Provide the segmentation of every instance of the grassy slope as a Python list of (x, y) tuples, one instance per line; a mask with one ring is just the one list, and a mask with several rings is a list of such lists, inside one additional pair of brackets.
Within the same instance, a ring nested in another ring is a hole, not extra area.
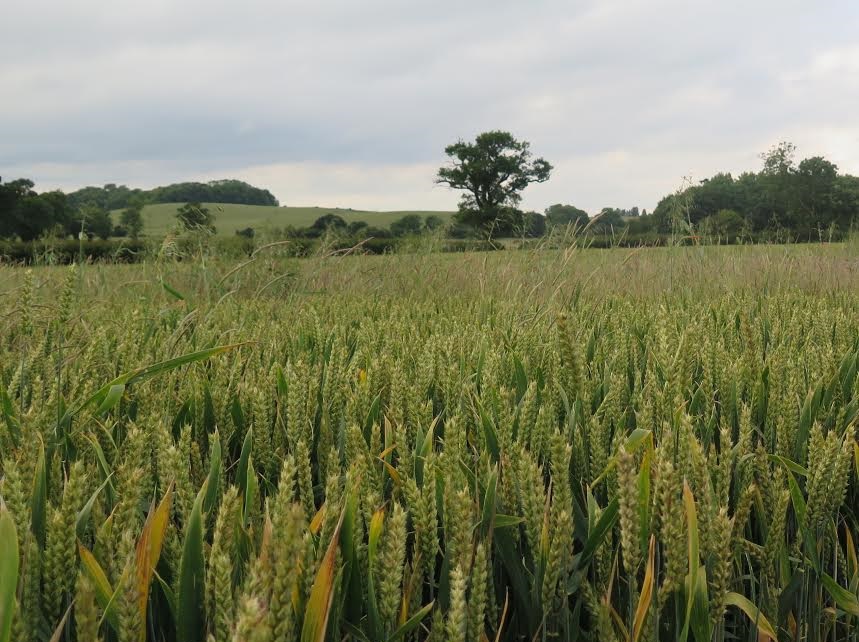
[[(319, 217), (329, 213), (337, 214), (348, 222), (362, 220), (373, 226), (386, 227), (392, 222), (407, 214), (417, 214), (423, 217), (434, 214), (446, 220), (452, 216), (454, 212), (410, 211), (381, 212), (319, 207), (281, 207), (207, 203), (205, 204), (216, 216), (215, 224), (219, 235), (233, 235), (236, 230), (251, 227), (258, 230), (268, 227), (284, 227), (290, 225), (297, 227), (305, 227), (311, 225)], [(176, 223), (175, 214), (181, 203), (161, 204), (147, 205), (143, 210), (144, 224), (144, 233), (148, 235), (162, 235)], [(114, 220), (118, 222), (118, 212), (114, 212)]]

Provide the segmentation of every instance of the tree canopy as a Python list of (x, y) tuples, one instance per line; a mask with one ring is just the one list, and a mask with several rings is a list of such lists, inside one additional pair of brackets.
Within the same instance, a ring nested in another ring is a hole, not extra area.
[(592, 225), (595, 232), (602, 233), (610, 233), (624, 226), (623, 210), (617, 208), (605, 207), (600, 212), (594, 219)]
[(443, 228), (445, 224), (445, 222), (440, 216), (436, 215), (427, 215), (424, 221), (425, 228), (429, 231), (434, 231)]
[(590, 218), (587, 212), (574, 206), (559, 203), (550, 206), (545, 211), (546, 220), (549, 224), (561, 226), (566, 225), (575, 225), (578, 227), (582, 227), (588, 224)]
[(394, 236), (406, 236), (419, 234), (423, 231), (424, 225), (422, 218), (416, 214), (408, 214), (392, 222), (389, 227), (391, 232)]
[(123, 209), (136, 202), (143, 203), (170, 203), (201, 202), (278, 206), (278, 201), (268, 190), (255, 187), (245, 182), (233, 179), (223, 179), (206, 183), (194, 182), (182, 182), (154, 188), (149, 190), (133, 189), (126, 186), (110, 183), (100, 187), (87, 187), (68, 193), (69, 204), (75, 209), (88, 204), (97, 205), (108, 210)]
[[(839, 174), (836, 165), (822, 157), (810, 157), (795, 163), (795, 147), (789, 143), (780, 143), (761, 156), (763, 166), (760, 172), (746, 172), (735, 178), (730, 173), (720, 173), (663, 198), (646, 222), (656, 231), (666, 233), (687, 227), (712, 229), (726, 223), (726, 210), (736, 213), (742, 221), (742, 228), (753, 234), (768, 232), (785, 234), (796, 240), (813, 240), (833, 228), (845, 233), (859, 216), (859, 177)], [(735, 217), (731, 216), (731, 229), (737, 229)], [(711, 218), (720, 217), (720, 221)]]
[(506, 131), (490, 131), (478, 135), (473, 143), (461, 140), (445, 148), (446, 155), (451, 159), (449, 165), (438, 169), (436, 182), (465, 192), (460, 201), (457, 217), (458, 221), (478, 228), (486, 234), (492, 234), (500, 226), (514, 227), (521, 215), (517, 207), (521, 201), (521, 193), (529, 184), (548, 181), (553, 167), (543, 158), (534, 158), (530, 150), (530, 142), (518, 140)]
[[(33, 181), (25, 178), (4, 182), (0, 179), (0, 238), (18, 238), (24, 241), (29, 241), (45, 236), (58, 237), (78, 236), (82, 231), (89, 237), (131, 236), (136, 239), (143, 231), (142, 208), (149, 202), (185, 202), (190, 203), (213, 202), (270, 205), (277, 205), (277, 201), (269, 192), (236, 180), (213, 181), (209, 183), (181, 183), (147, 190), (131, 189), (123, 185), (107, 184), (103, 187), (88, 187), (66, 194), (56, 191), (37, 193)], [(121, 210), (116, 226), (109, 213), (113, 210)], [(182, 197), (196, 195), (199, 199)], [(196, 218), (192, 215), (188, 220), (193, 222)]]
[[(801, 241), (842, 238), (859, 224), (859, 177), (843, 174), (834, 163), (818, 155), (798, 160), (795, 145), (782, 142), (761, 155), (761, 168), (735, 176), (722, 172), (693, 184), (688, 182), (679, 190), (662, 198), (651, 215), (635, 206), (630, 208), (606, 207), (594, 219), (573, 204), (557, 203), (546, 208), (545, 215), (520, 211), (521, 191), (531, 183), (549, 179), (551, 164), (531, 155), (529, 144), (501, 131), (481, 133), (473, 142), (460, 141), (445, 148), (451, 162), (437, 171), (436, 182), (464, 191), (456, 217), (451, 223), (437, 216), (406, 215), (391, 224), (390, 229), (371, 226), (365, 221), (348, 222), (333, 212), (322, 215), (309, 227), (298, 229), (290, 226), (287, 233), (309, 238), (319, 237), (329, 229), (354, 238), (408, 236), (440, 229), (449, 238), (497, 237), (538, 237), (554, 226), (574, 224), (592, 234), (612, 235), (612, 242), (623, 233), (627, 242), (665, 242), (667, 238), (711, 236), (725, 242), (766, 240)], [(30, 241), (42, 238), (76, 238), (82, 231), (87, 237), (138, 236), (143, 232), (142, 207), (153, 199), (172, 199), (196, 194), (207, 200), (188, 199), (175, 215), (188, 229), (214, 228), (214, 216), (203, 204), (209, 200), (226, 202), (271, 201), (270, 194), (239, 181), (216, 181), (209, 183), (180, 183), (145, 191), (108, 183), (102, 188), (85, 188), (67, 195), (58, 191), (38, 193), (29, 178), (0, 182), (0, 238)], [(249, 227), (240, 233), (250, 236)]]
[(25, 241), (33, 240), (56, 229), (68, 234), (68, 229), (73, 223), (73, 212), (62, 192), (50, 192), (39, 194), (35, 191), (33, 181), (26, 179), (17, 179), (4, 184), (0, 179), (0, 237), (18, 237)]
[(143, 204), (141, 200), (134, 200), (120, 213), (120, 224), (124, 232), (133, 239), (137, 239), (143, 230), (143, 218), (142, 214)]
[(189, 230), (205, 230), (213, 233), (217, 230), (214, 225), (215, 216), (208, 209), (198, 202), (190, 202), (177, 209), (176, 217), (183, 226)]

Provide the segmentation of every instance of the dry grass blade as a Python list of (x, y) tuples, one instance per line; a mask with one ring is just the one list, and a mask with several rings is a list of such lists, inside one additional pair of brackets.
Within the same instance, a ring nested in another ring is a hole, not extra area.
[(339, 545), (340, 533), (346, 513), (346, 506), (341, 513), (314, 580), (307, 602), (301, 636), (301, 642), (324, 642), (334, 594), (334, 587), (336, 572), (337, 549)]
[(66, 610), (61, 620), (55, 629), (51, 637), (49, 642), (59, 642), (63, 637), (68, 620), (74, 605), (74, 601), (72, 601)]
[(649, 612), (654, 590), (655, 580), (655, 552), (656, 540), (654, 535), (651, 536), (649, 544), (648, 557), (641, 592), (633, 620), (632, 642), (638, 642), (642, 633)]
[[(141, 621), (145, 623), (150, 586), (155, 568), (161, 555), (161, 551), (168, 525), (172, 503), (173, 489), (172, 484), (157, 507), (153, 507), (144, 525), (136, 550), (137, 592)], [(141, 640), (145, 640), (145, 629), (141, 633)]]

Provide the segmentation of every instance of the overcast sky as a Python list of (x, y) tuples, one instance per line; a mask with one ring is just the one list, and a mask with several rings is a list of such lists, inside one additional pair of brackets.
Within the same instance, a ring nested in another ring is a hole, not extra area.
[(237, 177), (272, 190), (283, 204), (337, 206), (371, 209), (454, 209), (459, 195), (432, 183), (446, 144), (491, 129), (505, 129), (531, 142), (533, 151), (556, 166), (551, 181), (525, 190), (524, 207), (541, 210), (553, 202), (570, 202), (594, 213), (604, 206), (651, 208), (687, 176), (698, 180), (721, 170), (737, 172), (759, 168), (758, 154), (784, 138), (797, 144), (800, 157), (824, 154), (844, 172), (859, 173), (859, 0), (597, 0), (435, 0), (431, 2), (402, 0), (3, 0), (0, 23), (0, 177), (32, 177), (40, 190), (111, 182), (146, 187), (177, 181)]

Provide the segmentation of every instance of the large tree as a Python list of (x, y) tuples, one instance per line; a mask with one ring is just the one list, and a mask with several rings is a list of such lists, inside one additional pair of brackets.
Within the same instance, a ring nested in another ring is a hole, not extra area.
[(604, 207), (594, 219), (592, 225), (593, 230), (598, 233), (609, 233), (621, 229), (624, 225), (623, 217), (620, 209), (609, 207)]
[(517, 207), (521, 200), (521, 193), (529, 184), (544, 182), (549, 178), (552, 167), (544, 158), (532, 158), (529, 142), (516, 140), (510, 133), (502, 131), (490, 131), (478, 135), (473, 143), (461, 140), (445, 148), (445, 153), (451, 159), (450, 164), (438, 170), (436, 182), (466, 192), (459, 203), (458, 221), (478, 228), (486, 234), (491, 234), (499, 228), (508, 227), (522, 216)]
[(143, 216), (142, 218), (143, 202), (140, 198), (132, 200), (126, 208), (120, 213), (120, 221), (121, 225), (132, 239), (137, 239), (142, 231), (143, 227)]
[(416, 235), (420, 234), (423, 229), (423, 221), (419, 215), (415, 214), (408, 214), (392, 222), (389, 227), (393, 235), (399, 237), (403, 236)]
[(545, 209), (546, 221), (552, 225), (557, 226), (574, 225), (581, 228), (587, 225), (590, 219), (587, 212), (571, 205), (557, 203)]
[(90, 236), (95, 236), (105, 240), (109, 238), (113, 231), (113, 225), (110, 213), (109, 211), (97, 205), (88, 205), (80, 210), (79, 216), (83, 223), (83, 232)]
[(0, 236), (9, 238), (18, 237), (26, 242), (47, 234), (55, 234), (64, 235), (71, 216), (66, 197), (62, 192), (56, 191), (39, 194), (33, 189), (34, 183), (26, 178), (4, 183), (0, 179)]

